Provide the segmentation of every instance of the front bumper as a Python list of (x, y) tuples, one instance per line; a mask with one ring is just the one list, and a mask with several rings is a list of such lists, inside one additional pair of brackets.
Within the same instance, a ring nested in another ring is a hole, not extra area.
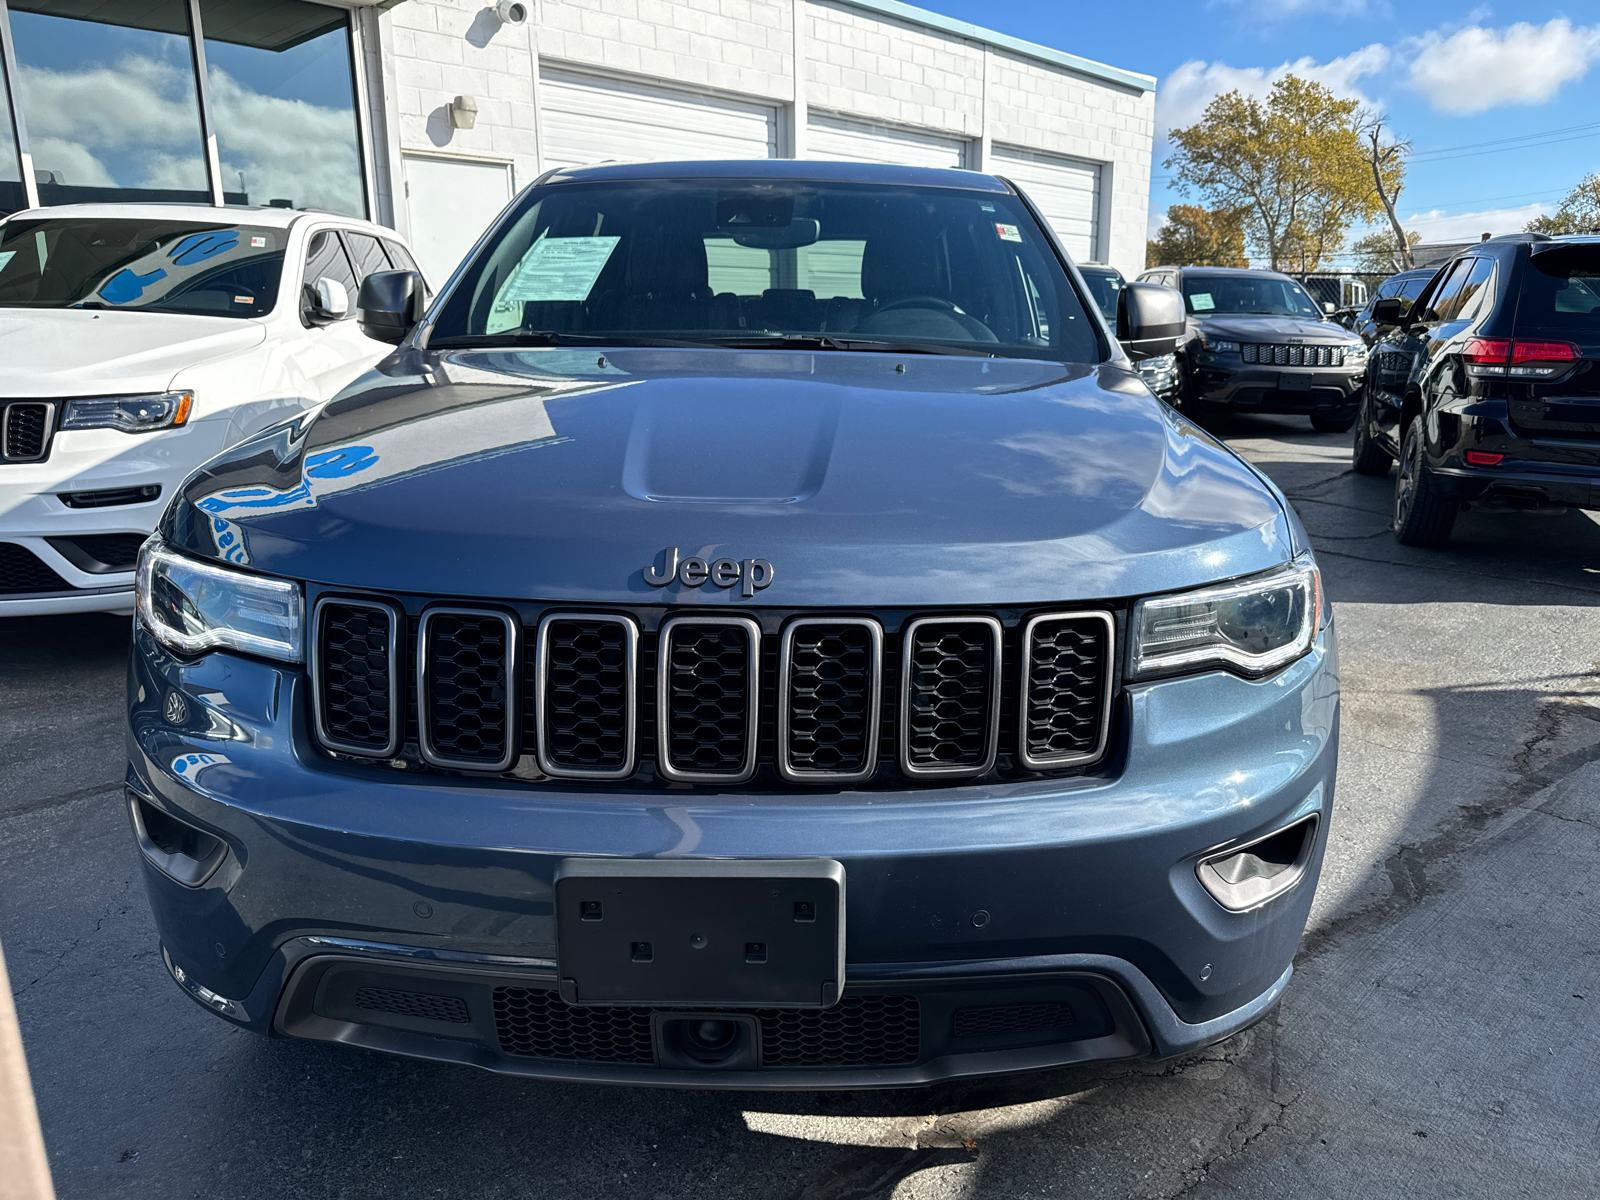
[[(180, 662), (138, 632), (130, 663), (130, 798), (220, 838), (226, 850), (197, 886), (185, 886), (146, 855), (145, 878), (170, 971), (196, 1001), (247, 1029), (356, 1043), (387, 1051), (548, 1078), (726, 1087), (888, 1087), (1111, 1058), (1172, 1056), (1229, 1036), (1263, 1016), (1282, 993), (1313, 896), (1331, 813), (1338, 731), (1337, 655), (1331, 626), (1311, 654), (1268, 680), (1250, 682), (1221, 672), (1130, 687), (1124, 700), (1122, 769), (1110, 776), (866, 793), (570, 792), (553, 785), (410, 776), (328, 761), (309, 744), (305, 676), (296, 670), (220, 653)], [(676, 1072), (657, 1065), (517, 1052), (502, 1021), (503, 996), (546, 992), (556, 983), (552, 877), (562, 858), (577, 855), (652, 857), (834, 857), (844, 864), (849, 894), (844, 998), (913, 997), (918, 1039), (911, 1060)], [(1320, 817), (1305, 874), (1295, 887), (1248, 913), (1224, 910), (1198, 883), (1198, 859), (1315, 814)], [(966, 1007), (1054, 1004), (1077, 1015), (1047, 1029), (958, 1037), (950, 1014)], [(453, 996), (463, 1019), (442, 1023), (350, 1003), (353, 971), (377, 993)]]
[(1308, 368), (1269, 367), (1243, 363), (1237, 354), (1218, 355), (1199, 352), (1184, 362), (1188, 396), (1203, 403), (1246, 410), (1279, 413), (1313, 413), (1331, 416), (1354, 414), (1363, 384), (1365, 368)]
[[(0, 463), (0, 542), (21, 546), (66, 585), (38, 591), (0, 593), (0, 617), (87, 612), (132, 613), (134, 571), (89, 571), (62, 553), (52, 541), (108, 534), (149, 535), (181, 482), (196, 467), (226, 447), (231, 427), (226, 417), (200, 420), (180, 429), (135, 435), (107, 429), (58, 431), (52, 439), (47, 459), (38, 463)], [(149, 487), (160, 489), (155, 497), (92, 507), (71, 507), (61, 499), (63, 494), (129, 492)]]

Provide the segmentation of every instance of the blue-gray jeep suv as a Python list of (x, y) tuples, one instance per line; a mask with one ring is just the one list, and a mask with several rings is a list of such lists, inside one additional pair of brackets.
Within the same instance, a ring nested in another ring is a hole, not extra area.
[(127, 800), (169, 971), (191, 997), (238, 1026), (553, 1079), (767, 1088), (893, 1086), (1109, 1058), (1171, 1056), (1234, 1034), (1270, 1010), (1287, 983), (1321, 863), (1332, 805), (1339, 710), (1334, 632), (1305, 533), (1277, 489), (1142, 385), (1127, 353), (1168, 353), (1183, 319), (1171, 290), (1130, 284), (1110, 329), (1039, 212), (1005, 180), (968, 172), (792, 162), (612, 165), (549, 173), (510, 205), (424, 314), (416, 276), (390, 271), (364, 281), (357, 320), (398, 347), (375, 371), (317, 412), (240, 445), (187, 481), (142, 554), (130, 677)]

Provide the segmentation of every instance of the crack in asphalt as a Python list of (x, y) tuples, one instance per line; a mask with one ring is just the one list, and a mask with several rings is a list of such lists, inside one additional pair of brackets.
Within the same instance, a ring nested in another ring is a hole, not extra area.
[(1176, 1192), (1170, 1194), (1165, 1200), (1178, 1200), (1191, 1195), (1208, 1180), (1214, 1167), (1229, 1160), (1242, 1156), (1259, 1140), (1273, 1130), (1282, 1127), (1289, 1110), (1304, 1096), (1302, 1091), (1286, 1101), (1280, 1101), (1273, 1097), (1267, 1098), (1277, 1111), (1265, 1122), (1233, 1146), (1234, 1140), (1244, 1133), (1250, 1122), (1240, 1121), (1226, 1138), (1231, 1148), (1202, 1160), (1195, 1170), (1196, 1174)]
[(122, 886), (105, 906), (89, 931), (73, 939), (56, 953), (54, 960), (46, 970), (21, 987), (14, 990), (14, 999), (19, 1000), (34, 987), (49, 978), (81, 944), (93, 938), (99, 933), (105, 922), (113, 916), (128, 912), (129, 908), (120, 902), (132, 885), (133, 874), (131, 871), (122, 881)]

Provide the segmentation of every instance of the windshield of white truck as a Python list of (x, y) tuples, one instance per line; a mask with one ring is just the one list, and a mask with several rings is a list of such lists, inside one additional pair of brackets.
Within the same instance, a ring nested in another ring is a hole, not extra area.
[(530, 191), (467, 267), (439, 314), (428, 344), (439, 347), (504, 344), (676, 344), (970, 354), (1095, 363), (1107, 356), (1098, 333), (1046, 236), (1017, 197), (997, 192), (897, 185), (779, 180), (711, 179), (558, 183)]
[(0, 225), (0, 307), (118, 309), (173, 312), (242, 318), (266, 315), (277, 302), (287, 231), (281, 229), (156, 219), (27, 218)]

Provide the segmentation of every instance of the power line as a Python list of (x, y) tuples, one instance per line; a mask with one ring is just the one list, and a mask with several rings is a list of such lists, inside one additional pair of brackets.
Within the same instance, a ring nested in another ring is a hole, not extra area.
[(1485, 147), (1492, 147), (1512, 143), (1520, 143), (1532, 138), (1553, 137), (1557, 135), (1574, 133), (1584, 130), (1600, 130), (1600, 121), (1567, 127), (1518, 135), (1512, 137), (1450, 147), (1443, 147), (1420, 151), (1413, 151), (1409, 158), (1424, 158), (1435, 155), (1452, 154), (1458, 151), (1473, 150)]

